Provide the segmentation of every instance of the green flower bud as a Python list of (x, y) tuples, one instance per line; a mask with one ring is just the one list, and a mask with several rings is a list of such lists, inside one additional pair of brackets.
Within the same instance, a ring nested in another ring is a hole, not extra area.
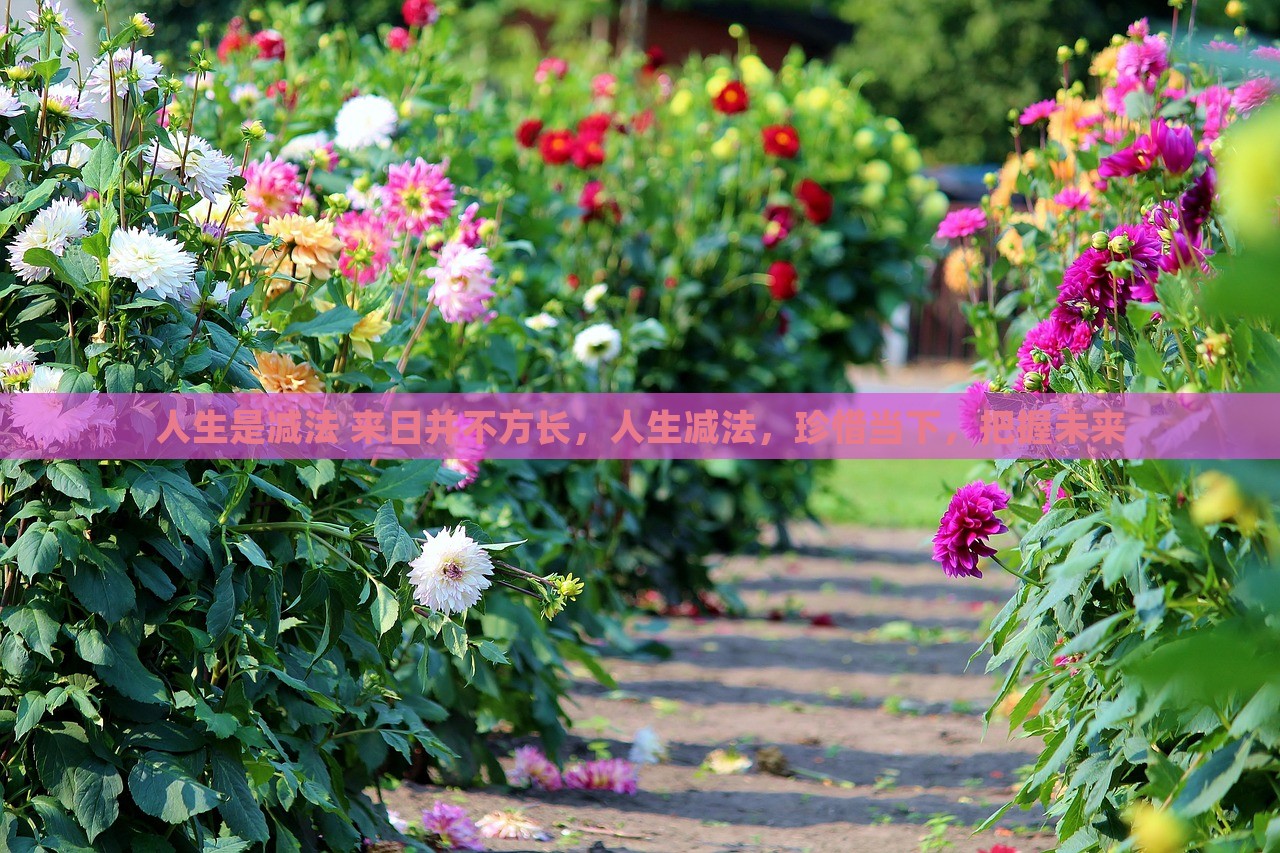
[(1056, 57), (1059, 64), (1065, 64), (1070, 61), (1074, 54), (1071, 48), (1065, 45), (1057, 47)]
[(1098, 231), (1093, 234), (1090, 241), (1091, 246), (1096, 249), (1102, 249), (1107, 248), (1110, 241), (1110, 237), (1106, 232)]
[(1043, 373), (1032, 371), (1025, 374), (1023, 378), (1024, 390), (1032, 392), (1037, 392), (1045, 390), (1046, 384), (1046, 378)]
[(1112, 253), (1119, 254), (1125, 254), (1132, 248), (1133, 242), (1130, 238), (1124, 235), (1118, 235), (1107, 242), (1107, 247)]

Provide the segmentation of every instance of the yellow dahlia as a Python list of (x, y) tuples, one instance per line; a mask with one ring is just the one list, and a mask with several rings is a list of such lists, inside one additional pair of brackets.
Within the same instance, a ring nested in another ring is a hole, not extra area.
[(324, 390), (323, 379), (309, 363), (296, 364), (289, 355), (277, 353), (254, 353), (258, 365), (250, 371), (260, 382), (264, 391), (271, 393), (318, 393)]
[(279, 248), (263, 247), (257, 259), (272, 269), (279, 265), (279, 272), (304, 281), (311, 279), (324, 280), (330, 277), (337, 267), (343, 243), (333, 234), (333, 221), (295, 214), (289, 214), (269, 219), (261, 228), (266, 235), (279, 238), (283, 244)]
[(975, 288), (977, 271), (982, 267), (983, 259), (982, 252), (973, 246), (962, 246), (952, 251), (943, 262), (943, 282), (947, 289), (960, 296), (967, 296)]

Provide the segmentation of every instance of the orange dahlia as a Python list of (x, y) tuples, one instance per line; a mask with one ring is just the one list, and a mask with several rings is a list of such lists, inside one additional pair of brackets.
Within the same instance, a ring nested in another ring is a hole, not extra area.
[(250, 371), (260, 382), (264, 391), (271, 393), (318, 393), (324, 390), (323, 379), (310, 364), (304, 362), (300, 364), (295, 363), (289, 355), (277, 353), (254, 353), (258, 365)]
[(258, 261), (285, 274), (303, 281), (314, 278), (322, 281), (330, 277), (338, 265), (343, 242), (334, 235), (332, 220), (292, 214), (270, 218), (261, 228), (266, 235), (280, 238), (280, 247), (265, 247), (259, 252)]

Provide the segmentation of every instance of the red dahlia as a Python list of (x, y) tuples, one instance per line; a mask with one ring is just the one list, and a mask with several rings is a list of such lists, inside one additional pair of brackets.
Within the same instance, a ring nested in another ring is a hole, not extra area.
[(727, 83), (713, 99), (713, 108), (719, 112), (728, 115), (744, 112), (748, 109), (749, 101), (747, 90), (740, 81), (734, 80)]
[(820, 224), (829, 220), (833, 211), (833, 196), (818, 183), (810, 179), (806, 178), (798, 182), (793, 193), (804, 209), (804, 215), (813, 223)]
[(795, 268), (789, 261), (775, 261), (770, 265), (768, 272), (770, 292), (774, 298), (780, 301), (790, 300), (798, 294), (798, 275)]
[(435, 23), (439, 14), (434, 0), (405, 0), (402, 6), (402, 15), (406, 23), (412, 27), (424, 27)]
[(540, 151), (544, 162), (553, 165), (565, 164), (573, 157), (575, 148), (575, 141), (573, 133), (567, 130), (559, 129), (544, 132), (539, 140)]
[(516, 138), (520, 145), (525, 148), (533, 148), (537, 143), (543, 129), (543, 121), (532, 117), (521, 122), (516, 131)]
[(799, 138), (795, 128), (789, 125), (771, 125), (765, 127), (762, 132), (764, 149), (766, 153), (772, 156), (788, 159), (794, 158), (798, 154), (800, 146)]

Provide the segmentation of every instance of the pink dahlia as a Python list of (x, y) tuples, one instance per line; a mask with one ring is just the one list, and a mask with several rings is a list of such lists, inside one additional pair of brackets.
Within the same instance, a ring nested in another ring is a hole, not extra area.
[(1017, 360), (1021, 373), (1015, 387), (1019, 390), (1026, 390), (1026, 374), (1034, 372), (1046, 377), (1052, 369), (1060, 368), (1066, 359), (1066, 353), (1078, 356), (1088, 349), (1092, 341), (1093, 329), (1089, 324), (1080, 322), (1066, 322), (1052, 315), (1029, 330), (1017, 354)]
[(436, 266), (426, 272), (433, 282), (427, 298), (437, 306), (446, 322), (470, 322), (480, 318), (486, 311), (488, 301), (495, 296), (492, 286), (495, 282), (492, 262), (483, 247), (470, 247), (460, 242), (450, 241), (441, 249)]
[(1240, 48), (1239, 44), (1219, 39), (1214, 39), (1209, 42), (1207, 49), (1215, 51), (1232, 53), (1239, 52)]
[(1240, 116), (1245, 116), (1266, 103), (1276, 93), (1276, 86), (1269, 78), (1261, 77), (1248, 80), (1236, 87), (1232, 95), (1232, 105)]
[(983, 421), (983, 413), (987, 400), (987, 396), (990, 392), (990, 384), (985, 381), (978, 381), (969, 386), (964, 392), (959, 411), (959, 421), (961, 429), (965, 436), (976, 444), (981, 442), (983, 437), (982, 425)]
[(297, 213), (303, 197), (304, 189), (299, 178), (299, 169), (296, 164), (282, 160), (274, 159), (269, 153), (263, 160), (247, 163), (243, 173), (246, 182), (244, 193), (247, 208), (254, 213), (257, 222), (262, 223), (274, 217)]
[(1137, 138), (1132, 145), (1118, 150), (1102, 159), (1099, 164), (1098, 173), (1102, 178), (1127, 177), (1146, 172), (1155, 163), (1156, 153), (1150, 136), (1143, 134)]
[(974, 234), (986, 227), (988, 222), (985, 212), (978, 208), (964, 208), (948, 213), (938, 226), (936, 236), (941, 239), (953, 239), (966, 237)]
[(423, 811), (422, 818), (423, 826), (428, 840), (434, 847), (446, 850), (485, 851), (478, 829), (462, 807), (437, 800), (430, 809)]
[(406, 230), (415, 236), (421, 236), (429, 229), (446, 222), (455, 207), (453, 183), (445, 176), (445, 165), (428, 163), (420, 157), (411, 163), (406, 162), (389, 167), (387, 180), (382, 189), (382, 199), (391, 229)]
[(1128, 292), (1128, 298), (1144, 302), (1155, 301), (1154, 286), (1160, 271), (1160, 259), (1163, 252), (1162, 242), (1157, 230), (1147, 223), (1135, 225), (1123, 225), (1111, 230), (1112, 246), (1117, 246), (1117, 238), (1128, 245), (1128, 249), (1108, 248), (1112, 262), (1123, 262), (1128, 274), (1116, 274)]
[(1105, 249), (1091, 248), (1084, 250), (1063, 273), (1063, 280), (1052, 316), (1066, 327), (1071, 328), (1081, 323), (1086, 323), (1098, 328), (1106, 320), (1105, 313), (1122, 306), (1127, 299), (1127, 295), (1113, 279), (1107, 268), (1111, 260), (1110, 253)]
[(1180, 175), (1189, 170), (1194, 161), (1197, 149), (1193, 129), (1184, 125), (1170, 125), (1164, 119), (1158, 118), (1152, 122), (1150, 137), (1155, 150), (1167, 170), (1174, 175)]
[(1024, 109), (1019, 118), (1020, 125), (1028, 126), (1048, 118), (1060, 109), (1056, 100), (1048, 99), (1033, 103)]
[(455, 240), (471, 248), (479, 247), (483, 242), (479, 230), (489, 221), (478, 215), (480, 204), (472, 202), (460, 215), (458, 229)]
[(557, 767), (535, 746), (522, 746), (514, 751), (515, 765), (508, 777), (509, 784), (518, 787), (530, 786), (549, 791), (560, 790), (563, 786), (563, 780)]
[(638, 771), (634, 763), (621, 759), (607, 759), (576, 764), (565, 771), (563, 779), (566, 788), (581, 790), (603, 790), (621, 794), (635, 795), (638, 790)]
[(765, 207), (764, 216), (766, 223), (762, 240), (764, 248), (772, 248), (787, 237), (794, 226), (795, 219), (794, 212), (791, 206), (783, 204), (771, 204)]
[(1089, 209), (1091, 205), (1090, 197), (1080, 189), (1073, 187), (1069, 187), (1058, 192), (1052, 199), (1053, 203), (1068, 210), (1085, 211)]
[(362, 285), (369, 285), (390, 265), (392, 240), (379, 216), (369, 211), (348, 211), (339, 216), (334, 223), (334, 234), (344, 243), (338, 264), (342, 274)]
[(1207, 87), (1195, 96), (1194, 102), (1203, 116), (1201, 147), (1206, 147), (1218, 137), (1228, 122), (1228, 113), (1232, 104), (1233, 95), (1230, 88), (1220, 85), (1213, 85)]
[(568, 73), (568, 64), (565, 60), (555, 57), (547, 57), (540, 61), (535, 71), (534, 78), (535, 82), (542, 83), (554, 78), (562, 81)]
[(997, 485), (977, 481), (958, 488), (941, 520), (939, 528), (933, 539), (934, 546), (933, 559), (940, 564), (948, 577), (982, 577), (977, 565), (980, 558), (993, 556), (996, 552), (985, 541), (991, 536), (1006, 532), (1007, 526), (995, 516), (995, 512), (1006, 508), (1011, 497)]
[(456, 420), (454, 433), (449, 450), (452, 455), (443, 461), (441, 466), (462, 476), (461, 480), (450, 488), (454, 490), (463, 490), (477, 479), (481, 463), (485, 457), (485, 446), (474, 419), (458, 416)]
[(1119, 49), (1116, 59), (1116, 73), (1122, 79), (1128, 78), (1135, 81), (1149, 92), (1154, 90), (1157, 79), (1169, 68), (1168, 55), (1168, 47), (1164, 39), (1159, 36), (1143, 35), (1139, 40), (1128, 42)]
[(608, 99), (615, 96), (617, 84), (617, 79), (615, 75), (608, 73), (601, 73), (593, 77), (591, 86), (593, 97), (600, 99)]
[(1280, 62), (1280, 47), (1270, 46), (1260, 46), (1252, 51), (1252, 55), (1257, 58), (1272, 61)]

